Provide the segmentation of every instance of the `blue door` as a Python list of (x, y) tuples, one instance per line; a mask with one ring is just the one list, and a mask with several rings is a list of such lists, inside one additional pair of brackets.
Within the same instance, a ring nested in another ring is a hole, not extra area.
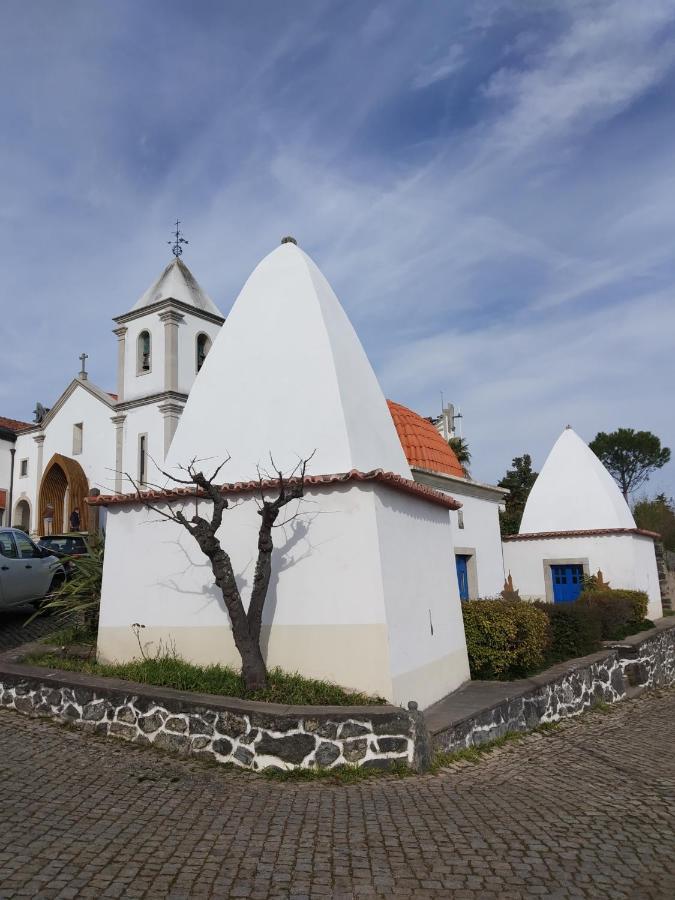
[(467, 555), (456, 555), (456, 565), (460, 599), (463, 601), (469, 599), (468, 568), (468, 561), (470, 557)]
[(576, 600), (581, 592), (583, 587), (583, 566), (578, 564), (566, 564), (562, 565), (552, 565), (551, 570), (553, 585), (553, 592), (554, 602), (568, 602)]

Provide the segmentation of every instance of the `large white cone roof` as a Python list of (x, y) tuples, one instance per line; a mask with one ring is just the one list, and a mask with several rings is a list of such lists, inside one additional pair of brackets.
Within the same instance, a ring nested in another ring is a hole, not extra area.
[(312, 474), (331, 474), (356, 469), (364, 471), (380, 468), (411, 478), (411, 474), (379, 384), (356, 333), (329, 284), (313, 261), (292, 242), (283, 243), (259, 263), (244, 286), (211, 349), (191, 391), (166, 460), (168, 472), (196, 457), (211, 461), (202, 465), (205, 471), (228, 455), (232, 457), (219, 476), (227, 483), (255, 478), (257, 464), (270, 471), (270, 452), (277, 466), (285, 471), (292, 469), (300, 458), (316, 452), (308, 471)]
[(623, 528), (635, 528), (635, 522), (628, 506), (615, 481), (597, 457), (582, 439), (569, 426), (563, 432), (554, 445), (533, 487), (526, 504), (520, 528), (520, 534), (541, 532)]

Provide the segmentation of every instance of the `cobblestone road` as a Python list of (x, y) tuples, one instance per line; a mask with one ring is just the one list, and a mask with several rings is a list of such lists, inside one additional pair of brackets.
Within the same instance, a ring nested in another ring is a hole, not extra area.
[(355, 897), (500, 898), (542, 897), (627, 898), (671, 898), (675, 897), (674, 832), (675, 804), (675, 691), (670, 691), (589, 714), (555, 732), (528, 738), (472, 764), (433, 776), (371, 780), (347, 786), (319, 782), (286, 783), (174, 759), (150, 749), (91, 738), (60, 726), (0, 709), (0, 897), (248, 898)]
[(34, 612), (33, 606), (27, 605), (8, 610), (0, 610), (0, 651), (13, 648), (29, 641), (37, 640), (42, 637), (62, 626), (53, 616), (40, 616), (29, 624), (25, 624)]

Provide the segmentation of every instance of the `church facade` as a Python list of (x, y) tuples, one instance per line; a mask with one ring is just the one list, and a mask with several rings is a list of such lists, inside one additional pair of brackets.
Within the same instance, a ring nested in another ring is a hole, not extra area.
[(142, 486), (162, 478), (156, 467), (161, 467), (195, 377), (225, 319), (180, 258), (176, 257), (129, 311), (114, 318), (117, 341), (118, 376), (116, 393), (110, 393), (90, 382), (84, 366), (48, 411), (38, 405), (34, 424), (0, 419), (0, 487), (0, 501), (5, 502), (4, 524), (11, 523), (37, 536), (45, 532), (45, 514), (53, 510), (52, 533), (68, 530), (73, 510), (78, 509), (83, 531), (90, 527), (88, 506), (85, 499), (93, 489), (105, 494), (130, 488), (130, 479)]

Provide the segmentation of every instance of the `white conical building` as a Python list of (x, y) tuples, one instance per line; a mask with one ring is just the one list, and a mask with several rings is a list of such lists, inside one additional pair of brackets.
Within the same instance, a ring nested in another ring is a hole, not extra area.
[[(429, 706), (470, 677), (447, 510), (460, 507), (450, 496), (414, 482), (382, 391), (356, 334), (326, 279), (311, 259), (288, 238), (257, 266), (242, 290), (192, 388), (165, 463), (168, 472), (199, 458), (206, 472), (230, 457), (220, 476), (239, 503), (226, 512), (219, 536), (232, 561), (245, 604), (249, 598), (254, 571), (259, 520), (254, 492), (247, 482), (274, 464), (287, 472), (313, 452), (305, 499), (288, 513), (288, 523), (276, 528), (272, 578), (263, 619), (263, 649), (269, 665), (329, 680), (404, 703), (412, 699)], [(98, 647), (102, 658), (129, 659), (139, 652), (130, 624), (140, 622), (146, 640), (173, 646), (184, 658), (201, 663), (239, 664), (227, 615), (208, 563), (191, 536), (173, 523), (160, 522), (131, 496), (102, 498), (108, 508), (106, 555)], [(155, 505), (174, 501), (161, 493), (152, 499)], [(194, 503), (182, 497), (186, 515), (191, 515)]]
[(528, 498), (520, 526), (520, 533), (627, 528), (632, 529), (636, 527), (632, 514), (616, 482), (595, 454), (569, 425), (562, 433), (552, 448)]
[(234, 305), (193, 388), (167, 458), (167, 467), (183, 464), (194, 457), (218, 459), (229, 453), (227, 476), (231, 482), (255, 478), (257, 465), (270, 469), (270, 452), (280, 469), (291, 470), (300, 458), (314, 453), (312, 469), (323, 474), (380, 468), (411, 479), (411, 474), (379, 384), (357, 336), (335, 294), (316, 264), (290, 239), (266, 256), (251, 274)]
[(599, 459), (569, 425), (556, 441), (530, 493), (522, 518), (519, 534), (504, 539), (504, 564), (521, 596), (558, 602), (575, 600), (582, 588), (584, 576), (601, 574), (611, 587), (644, 590), (649, 598), (648, 617), (655, 620), (663, 614), (654, 546), (655, 535), (637, 528), (631, 512), (616, 483)]

